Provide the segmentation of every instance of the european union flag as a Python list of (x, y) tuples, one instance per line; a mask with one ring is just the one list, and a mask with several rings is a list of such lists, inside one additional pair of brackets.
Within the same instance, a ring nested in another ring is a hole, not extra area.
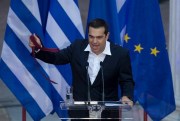
[[(133, 74), (135, 82), (135, 101), (138, 101), (142, 105), (145, 110), (154, 121), (158, 121), (162, 119), (169, 114), (175, 110), (175, 104), (173, 88), (171, 72), (167, 49), (166, 47), (164, 34), (160, 12), (158, 0), (110, 0), (112, 1), (104, 0), (91, 0), (88, 19), (90, 20), (96, 17), (105, 19), (109, 23), (111, 36), (115, 36), (113, 34), (114, 30), (119, 38), (119, 43), (130, 50), (131, 61), (132, 61)], [(117, 37), (110, 37), (115, 40)], [(116, 40), (113, 41), (117, 43)]]

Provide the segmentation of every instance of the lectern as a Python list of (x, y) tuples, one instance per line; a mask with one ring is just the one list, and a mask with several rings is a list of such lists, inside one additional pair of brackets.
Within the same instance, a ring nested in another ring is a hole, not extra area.
[(74, 101), (73, 97), (72, 88), (67, 88), (66, 96), (66, 100), (60, 102), (60, 107), (62, 111), (67, 112), (68, 112), (69, 116), (65, 115), (60, 117), (60, 119), (67, 119), (65, 120), (73, 119), (83, 119), (81, 120), (90, 119), (112, 119), (110, 120), (120, 119), (124, 121), (124, 120), (139, 121), (140, 117), (139, 119), (138, 112), (139, 114), (140, 110), (144, 110), (138, 105), (135, 105), (132, 107), (126, 104), (124, 104), (120, 101)]
[[(88, 117), (87, 115), (85, 116), (82, 115), (82, 117), (71, 116), (69, 117), (61, 117), (61, 119), (84, 119), (82, 120), (89, 119), (110, 119), (115, 120), (115, 119), (128, 120), (134, 121), (136, 120), (138, 115), (135, 115), (134, 111), (135, 112), (139, 112), (139, 109), (142, 109), (137, 107), (139, 106), (137, 105), (132, 106), (134, 107), (130, 107), (130, 106), (126, 104), (122, 104), (121, 101), (77, 101), (63, 102), (64, 101), (60, 102), (60, 106), (61, 110), (67, 111), (70, 112), (72, 111), (77, 112), (79, 111), (86, 112), (84, 111), (88, 112)], [(103, 111), (112, 112), (118, 112), (119, 114), (119, 116), (117, 117), (109, 117), (105, 116), (105, 117), (102, 116), (103, 112)]]

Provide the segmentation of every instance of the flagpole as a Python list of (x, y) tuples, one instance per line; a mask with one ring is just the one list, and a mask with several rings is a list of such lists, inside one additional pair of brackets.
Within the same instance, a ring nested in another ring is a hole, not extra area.
[(147, 116), (147, 114), (144, 110), (144, 121), (148, 121)]
[(26, 110), (23, 106), (22, 109), (22, 121), (26, 121)]

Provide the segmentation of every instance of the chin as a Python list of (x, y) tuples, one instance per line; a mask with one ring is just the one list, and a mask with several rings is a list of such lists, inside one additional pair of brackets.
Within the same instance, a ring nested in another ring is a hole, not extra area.
[(92, 51), (96, 54), (100, 54), (100, 52), (98, 51)]

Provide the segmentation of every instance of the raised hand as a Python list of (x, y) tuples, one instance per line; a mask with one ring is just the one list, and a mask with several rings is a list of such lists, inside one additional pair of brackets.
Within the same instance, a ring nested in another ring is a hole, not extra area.
[[(39, 47), (42, 47), (42, 45), (40, 40), (37, 35), (33, 34), (30, 36), (30, 38), (29, 38), (29, 45), (31, 48), (33, 48), (38, 45), (35, 45), (35, 43), (34, 42), (36, 42), (38, 44)], [(35, 41), (33, 42), (33, 41)]]

